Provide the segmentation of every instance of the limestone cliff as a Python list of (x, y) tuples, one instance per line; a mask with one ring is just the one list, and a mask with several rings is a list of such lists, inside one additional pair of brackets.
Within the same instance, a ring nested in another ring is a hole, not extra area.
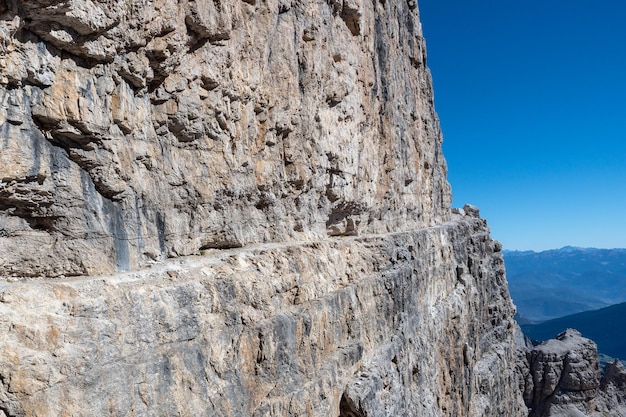
[(450, 196), (417, 6), (413, 0), (223, 1), (213, 0), (0, 0), (0, 276), (0, 416), (324, 416), (357, 417), (400, 416), (525, 416), (515, 365), (513, 307), (508, 293), (500, 247), (473, 206), (451, 213)]
[(0, 274), (23, 276), (48, 276), (96, 274), (135, 269), (155, 259), (197, 253), (200, 249), (238, 247), (251, 243), (311, 239), (334, 235), (387, 232), (431, 226), (447, 220), (450, 200), (438, 122), (432, 106), (432, 91), (417, 9), (405, 1), (371, 2), (356, 0), (300, 1), (134, 0), (14, 0), (3, 3), (0, 21), (0, 103)]
[(112, 277), (4, 285), (0, 301), (0, 376), (0, 408), (8, 416), (173, 416), (434, 416), (523, 416), (514, 368), (514, 349), (510, 339), (513, 313), (504, 282), (504, 271), (498, 244), (489, 239), (482, 219), (459, 215), (450, 223), (418, 231), (363, 238), (355, 237), (296, 244), (265, 244), (222, 251), (214, 256), (190, 257), (142, 272), (122, 274)]

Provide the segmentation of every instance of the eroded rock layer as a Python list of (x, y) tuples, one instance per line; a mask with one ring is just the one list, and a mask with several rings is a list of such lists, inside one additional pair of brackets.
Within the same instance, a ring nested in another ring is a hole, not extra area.
[(490, 239), (483, 219), (457, 215), (452, 222), (419, 231), (288, 244), (266, 244), (190, 257), (142, 272), (90, 279), (62, 280), (4, 285), (0, 292), (0, 409), (8, 416), (173, 416), (213, 415), (218, 416), (522, 416), (526, 413), (517, 390), (512, 334), (514, 312), (506, 289), (500, 245)]
[(414, 2), (347, 0), (194, 1), (190, 0), (10, 0), (0, 3), (0, 263), (0, 274), (19, 276), (63, 276), (107, 273), (138, 268), (155, 259), (197, 253), (200, 249), (238, 247), (254, 242), (282, 241), (405, 230), (430, 226), (447, 220), (450, 201), (438, 122), (433, 109), (431, 84), (417, 9)]

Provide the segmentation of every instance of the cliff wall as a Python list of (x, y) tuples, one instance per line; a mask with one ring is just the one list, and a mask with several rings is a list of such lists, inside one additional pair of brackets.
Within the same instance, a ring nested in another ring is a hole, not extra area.
[(417, 9), (413, 2), (250, 0), (233, 2), (178, 0), (37, 0), (25, 2), (15, 0), (3, 3), (0, 21), (0, 71), (0, 274), (23, 276), (89, 275), (134, 269), (163, 258), (197, 253), (200, 249), (238, 247), (251, 243), (312, 239), (333, 235), (377, 233), (426, 227), (448, 220), (450, 199), (438, 122), (433, 109), (431, 84)]
[(247, 1), (136, 0), (0, 1), (0, 277), (0, 416), (338, 416), (342, 417), (415, 416), (521, 416), (526, 414), (516, 374), (512, 314), (500, 248), (473, 206), (452, 212), (439, 130), (416, 2), (403, 0)]

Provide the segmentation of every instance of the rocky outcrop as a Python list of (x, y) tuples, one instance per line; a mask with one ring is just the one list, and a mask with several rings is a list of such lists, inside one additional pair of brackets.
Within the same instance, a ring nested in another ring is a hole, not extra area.
[(0, 291), (0, 408), (6, 416), (129, 416), (369, 416), (521, 416), (525, 414), (514, 371), (513, 307), (507, 294), (499, 243), (490, 240), (483, 219), (457, 215), (450, 223), (417, 231), (366, 237), (352, 237), (304, 243), (264, 244), (189, 257), (144, 271), (99, 278), (4, 284)]
[(0, 2), (0, 322), (0, 416), (312, 416), (357, 417), (408, 416), (525, 416), (515, 367), (513, 306), (508, 293), (500, 248), (474, 206), (451, 212), (449, 188), (416, 2), (412, 1), (178, 0), (12, 0)]
[(592, 400), (596, 397), (599, 386), (599, 371), (597, 359), (597, 346), (590, 340), (582, 337), (579, 332), (570, 329), (529, 351), (527, 355), (529, 370), (524, 391), (524, 398), (530, 410), (529, 416), (536, 417), (567, 415), (576, 415), (575, 409), (581, 415), (588, 414), (593, 408)]
[(622, 417), (626, 415), (626, 370), (623, 363), (616, 359), (611, 363), (607, 363), (604, 368), (604, 372), (600, 381), (600, 388), (602, 395), (605, 415), (611, 415), (607, 411), (611, 410), (613, 415)]
[(1, 3), (0, 18), (0, 274), (16, 276), (63, 276), (100, 274), (139, 268), (166, 257), (194, 254), (204, 249), (240, 247), (251, 243), (298, 240), (414, 229), (446, 222), (450, 200), (438, 121), (433, 109), (431, 84), (417, 9), (407, 1), (371, 2), (350, 0), (302, 2), (291, 0), (250, 1), (136, 0), (11, 0)]
[(525, 376), (523, 384), (524, 399), (529, 410), (529, 417), (610, 416), (626, 416), (626, 408), (623, 404), (626, 372), (619, 361), (607, 365), (604, 376), (600, 378), (597, 347), (593, 341), (583, 337), (577, 330), (569, 329), (552, 339), (524, 351), (524, 357), (521, 362), (521, 374)]

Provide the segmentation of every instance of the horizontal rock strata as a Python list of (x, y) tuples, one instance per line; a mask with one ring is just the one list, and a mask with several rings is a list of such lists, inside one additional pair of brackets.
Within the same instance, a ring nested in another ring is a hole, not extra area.
[(351, 417), (400, 416), (520, 416), (526, 413), (517, 390), (512, 334), (514, 310), (506, 289), (500, 245), (489, 238), (485, 222), (478, 217), (456, 215), (452, 222), (418, 231), (283, 244), (263, 244), (241, 249), (211, 250), (203, 256), (187, 257), (143, 271), (106, 277), (3, 283), (0, 293), (0, 415), (13, 416), (175, 416), (330, 416)]

